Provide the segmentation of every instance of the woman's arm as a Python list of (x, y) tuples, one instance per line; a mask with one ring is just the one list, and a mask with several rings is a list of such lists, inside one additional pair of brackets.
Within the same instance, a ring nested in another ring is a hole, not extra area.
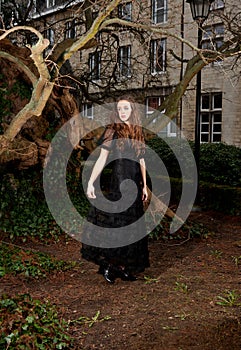
[(148, 198), (148, 194), (146, 182), (146, 167), (144, 158), (141, 158), (140, 161), (141, 171), (143, 183), (142, 198), (143, 201), (146, 201)]
[(107, 158), (109, 153), (109, 150), (102, 148), (99, 156), (94, 166), (88, 183), (87, 192), (87, 196), (90, 198), (96, 198), (94, 184), (93, 186), (94, 182), (95, 181), (102, 171), (106, 163)]

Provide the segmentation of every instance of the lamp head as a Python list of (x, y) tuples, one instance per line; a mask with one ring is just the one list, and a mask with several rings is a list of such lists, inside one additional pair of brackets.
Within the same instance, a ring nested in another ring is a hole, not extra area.
[(193, 19), (198, 22), (201, 23), (208, 17), (210, 9), (211, 3), (215, 0), (186, 0), (186, 2), (190, 4), (192, 15)]

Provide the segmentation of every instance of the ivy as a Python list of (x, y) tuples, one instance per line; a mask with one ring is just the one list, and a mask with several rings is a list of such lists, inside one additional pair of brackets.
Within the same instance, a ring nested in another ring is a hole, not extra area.
[(36, 350), (63, 349), (71, 349), (74, 340), (67, 334), (68, 324), (65, 320), (59, 318), (57, 310), (55, 306), (51, 305), (48, 301), (44, 303), (39, 300), (35, 300), (28, 294), (23, 294), (12, 298), (8, 296), (2, 296), (0, 302), (0, 325), (1, 329), (0, 342), (0, 349), (17, 350), (27, 350), (31, 349)]
[(21, 275), (25, 277), (30, 277), (35, 278), (46, 277), (49, 273), (53, 271), (66, 270), (73, 268), (76, 264), (73, 262), (68, 262), (61, 260), (56, 259), (47, 254), (39, 252), (33, 252), (29, 250), (23, 250), (17, 247), (3, 243), (0, 243), (0, 278), (8, 274)]
[(1, 230), (9, 235), (12, 240), (19, 238), (24, 242), (30, 237), (35, 238), (46, 243), (52, 240), (58, 240), (63, 233), (59, 226), (56, 223), (50, 212), (44, 199), (44, 196), (41, 179), (41, 172), (34, 171), (30, 172), (23, 172), (20, 176), (16, 176), (13, 174), (8, 174), (4, 176), (0, 187), (1, 201), (0, 206)]

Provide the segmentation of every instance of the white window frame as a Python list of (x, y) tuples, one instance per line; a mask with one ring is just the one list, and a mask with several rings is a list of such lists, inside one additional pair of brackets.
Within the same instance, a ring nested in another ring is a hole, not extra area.
[(52, 28), (48, 28), (47, 30), (46, 28), (46, 37), (49, 41), (50, 43), (49, 48), (52, 48), (54, 45), (55, 36), (54, 35), (54, 30)]
[[(131, 45), (123, 45), (125, 46), (120, 46), (118, 52), (118, 63), (120, 76), (129, 78), (130, 76), (131, 78)], [(125, 49), (127, 53), (127, 57), (125, 57)], [(125, 63), (124, 61), (125, 58)]]
[(34, 14), (38, 13), (39, 11), (41, 12), (46, 10), (45, 3), (42, 4), (42, 10), (39, 10), (37, 3), (37, 0), (34, 0), (33, 3), (33, 10), (31, 12)]
[[(156, 109), (153, 109), (149, 104), (150, 99), (156, 99), (157, 101), (158, 106), (160, 106), (163, 101), (165, 97), (166, 96), (151, 96), (146, 98), (146, 116), (147, 118), (152, 114), (154, 113)], [(177, 135), (177, 130), (173, 131), (173, 126), (174, 126), (176, 130), (176, 118), (173, 119), (175, 120), (170, 121), (164, 129), (159, 133), (164, 134), (168, 137), (176, 137)], [(151, 122), (154, 124), (155, 124), (156, 120), (156, 118)]]
[[(167, 42), (166, 38), (161, 38), (163, 39), (157, 39), (151, 40), (150, 45), (150, 66), (151, 74), (160, 74), (166, 71), (166, 42)], [(162, 66), (160, 66), (158, 58), (158, 52), (160, 46), (162, 49)]]
[(101, 51), (96, 51), (89, 54), (89, 63), (90, 75), (92, 80), (99, 80), (101, 76)]
[[(48, 0), (43, 2), (43, 6), (41, 6), (41, 8), (36, 4), (37, 2), (38, 1), (34, 0), (33, 5), (33, 9), (31, 12), (31, 17), (32, 19), (36, 19), (41, 17), (44, 15), (48, 14), (52, 14), (56, 12), (57, 11), (68, 8), (68, 7), (73, 5), (76, 1), (65, 4), (67, 3), (63, 1), (63, 3), (59, 4), (57, 4), (56, 0)], [(78, 3), (81, 2), (85, 1), (83, 0), (77, 0)]]
[[(214, 92), (216, 93), (202, 94), (201, 98), (200, 129), (200, 142), (203, 143), (216, 143), (221, 142), (222, 138), (222, 105), (221, 107), (217, 107), (215, 108), (214, 104), (214, 100), (215, 96), (221, 94), (221, 99), (222, 97), (222, 92)], [(207, 95), (209, 96), (209, 108), (203, 108), (202, 102), (202, 98)], [(221, 114), (221, 121), (215, 121), (215, 117), (216, 113)], [(221, 126), (220, 131), (214, 131), (214, 127), (215, 125), (219, 125)], [(208, 125), (208, 131), (202, 131), (202, 126), (204, 125)], [(219, 141), (215, 141), (214, 139), (214, 135), (220, 135), (220, 139)], [(204, 135), (208, 135), (208, 140), (203, 141), (202, 136)], [(208, 116), (208, 120), (204, 122), (203, 119), (204, 115)]]
[(47, 0), (46, 3), (46, 8), (51, 8), (55, 6), (55, 0)]
[(82, 105), (82, 113), (83, 117), (85, 117), (89, 119), (94, 119), (94, 108), (93, 103), (89, 102), (87, 102)]
[(211, 4), (210, 11), (221, 9), (223, 9), (225, 7), (224, 0), (213, 0), (215, 1)]
[(221, 46), (217, 45), (217, 42), (219, 42), (223, 43), (225, 31), (224, 24), (222, 23), (217, 23), (210, 26), (207, 26), (203, 28), (202, 47), (203, 48), (212, 49), (216, 49), (216, 50)]
[[(167, 21), (167, 0), (152, 0), (152, 22), (155, 24), (159, 24), (168, 22)], [(162, 13), (162, 20), (159, 20), (158, 17), (159, 12)], [(160, 6), (158, 3), (159, 1), (163, 1), (163, 4)]]
[(65, 39), (69, 39), (77, 37), (76, 36), (76, 30), (75, 19), (74, 19), (70, 21), (69, 20), (66, 24), (65, 33)]
[(118, 17), (127, 21), (132, 21), (132, 2), (128, 2), (118, 5)]

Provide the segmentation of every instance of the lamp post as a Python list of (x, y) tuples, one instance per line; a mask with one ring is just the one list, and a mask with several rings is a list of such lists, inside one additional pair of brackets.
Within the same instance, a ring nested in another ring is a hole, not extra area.
[[(197, 187), (196, 204), (199, 205), (200, 203), (199, 181), (200, 165), (200, 120), (201, 98), (201, 70), (197, 73), (196, 80), (196, 100), (195, 123), (195, 136), (194, 155), (196, 163), (197, 171)], [(198, 49), (201, 49), (202, 33), (202, 24), (207, 18), (209, 14), (211, 3), (215, 0), (186, 0), (186, 2), (190, 4), (191, 11), (193, 19), (197, 22), (198, 26), (198, 46), (197, 44)]]

